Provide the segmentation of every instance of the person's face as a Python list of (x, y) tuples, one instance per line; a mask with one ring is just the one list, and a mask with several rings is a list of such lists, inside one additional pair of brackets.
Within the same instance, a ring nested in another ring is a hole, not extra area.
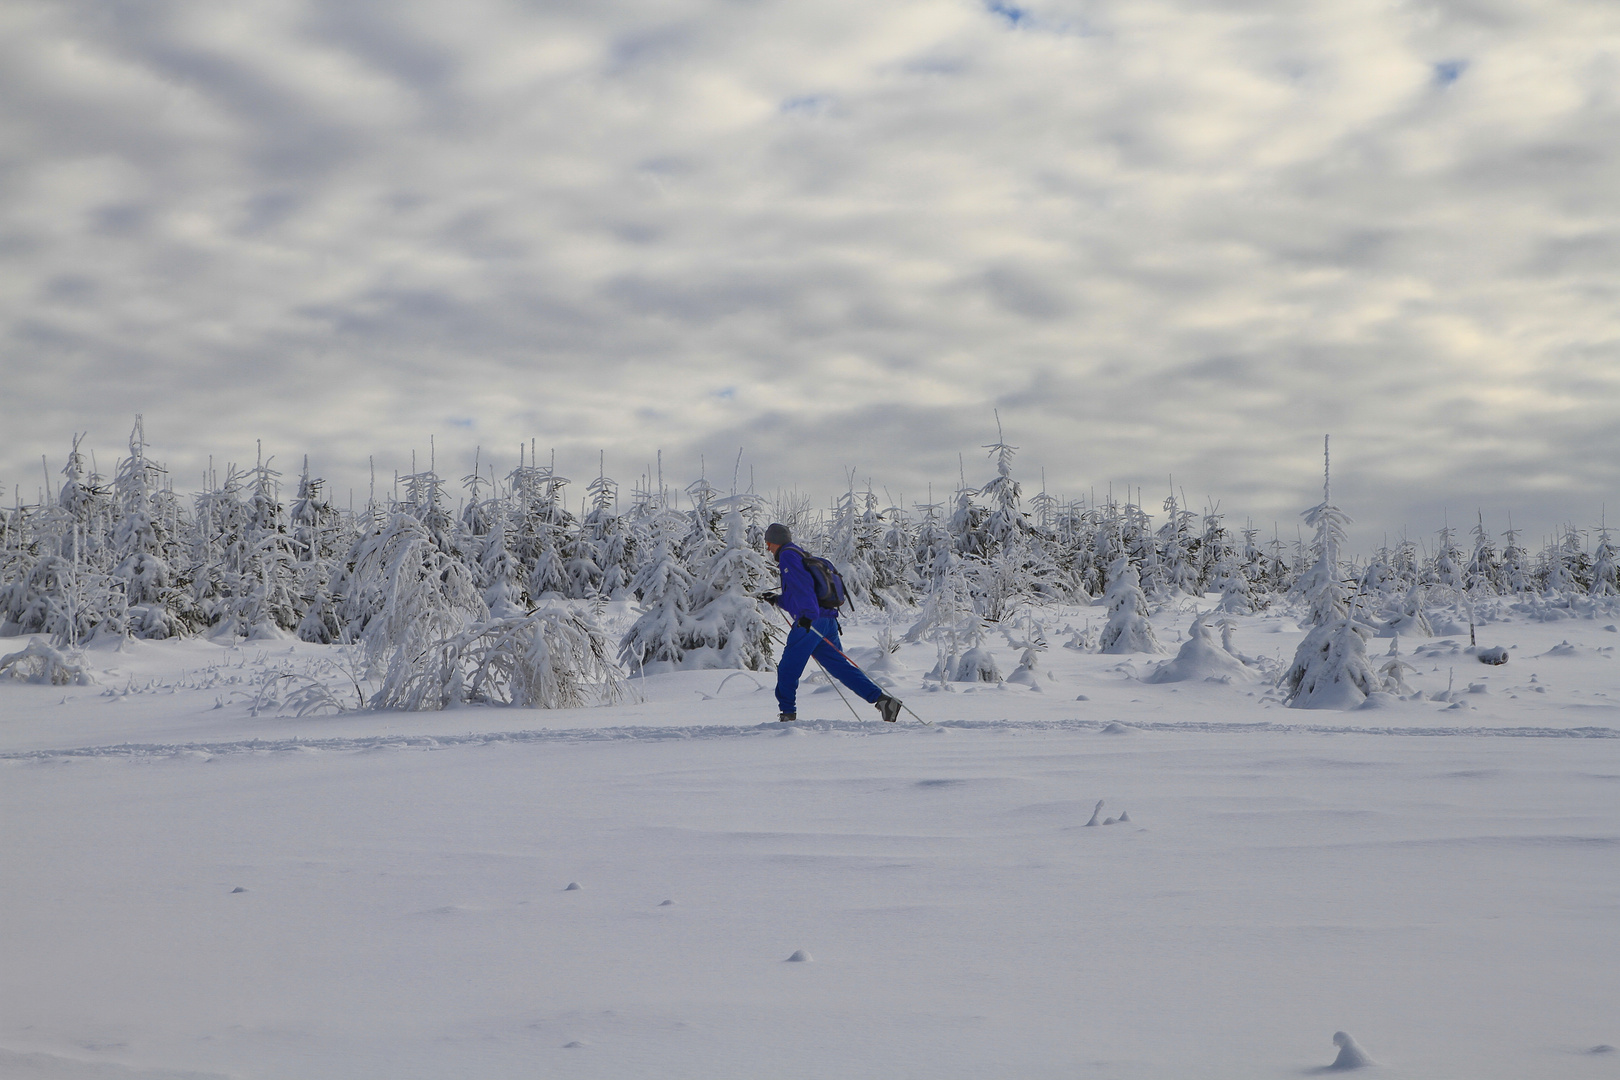
[(774, 555), (779, 551), (782, 545), (780, 544), (767, 542), (766, 546), (769, 552)]

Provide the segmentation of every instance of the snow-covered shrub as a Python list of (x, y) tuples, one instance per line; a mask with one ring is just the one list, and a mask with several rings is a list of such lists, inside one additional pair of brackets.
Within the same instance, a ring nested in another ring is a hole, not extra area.
[(1391, 601), (1384, 610), (1386, 621), (1377, 631), (1379, 637), (1402, 635), (1428, 637), (1433, 636), (1434, 631), (1426, 613), (1426, 594), (1423, 586), (1414, 583), (1403, 599)]
[(1405, 674), (1409, 672), (1416, 673), (1415, 667), (1401, 659), (1399, 648), (1399, 640), (1397, 636), (1392, 641), (1384, 663), (1377, 670), (1382, 679), (1383, 689), (1387, 692), (1405, 696), (1410, 695), (1415, 691), (1405, 682)]
[(1037, 691), (1042, 690), (1040, 679), (1040, 666), (1037, 649), (1031, 647), (1024, 650), (1018, 666), (1006, 679), (1008, 683), (1025, 685)]
[(38, 639), (32, 639), (25, 648), (0, 658), (0, 676), (39, 684), (63, 686), (68, 685), (88, 685), (95, 682), (87, 665), (75, 661), (64, 652)]
[(412, 710), (438, 710), (470, 702), (550, 709), (616, 703), (626, 688), (621, 670), (610, 660), (605, 633), (588, 613), (552, 603), (530, 614), (477, 622), (456, 633), (432, 642), (424, 650), (391, 666), (383, 685), (371, 698), (370, 707)]

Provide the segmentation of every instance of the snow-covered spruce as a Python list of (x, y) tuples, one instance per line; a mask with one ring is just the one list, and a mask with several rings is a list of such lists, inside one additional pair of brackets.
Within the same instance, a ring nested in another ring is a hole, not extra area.
[(1149, 611), (1136, 568), (1130, 564), (1128, 557), (1122, 553), (1115, 559), (1108, 572), (1109, 582), (1104, 600), (1109, 612), (1108, 621), (1100, 635), (1100, 652), (1114, 654), (1137, 653), (1159, 653), (1163, 651), (1148, 619)]
[(1353, 520), (1331, 502), (1331, 494), (1327, 436), (1324, 438), (1324, 479), (1323, 502), (1303, 513), (1306, 524), (1315, 529), (1311, 548), (1312, 562), (1310, 568), (1295, 584), (1294, 592), (1305, 599), (1309, 610), (1302, 625), (1317, 627), (1336, 622), (1349, 614), (1349, 608), (1341, 576), (1341, 552), (1347, 537), (1347, 527)]
[(1366, 653), (1366, 642), (1372, 631), (1350, 617), (1314, 626), (1298, 647), (1293, 661), (1282, 680), (1288, 707), (1318, 709), (1351, 709), (1363, 703), (1371, 693), (1383, 689), (1382, 682), (1374, 671)]

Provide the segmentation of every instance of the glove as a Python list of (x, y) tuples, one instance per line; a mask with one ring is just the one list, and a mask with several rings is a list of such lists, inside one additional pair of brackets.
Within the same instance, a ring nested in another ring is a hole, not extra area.
[(797, 621), (796, 625), (808, 630), (812, 628), (812, 621), (810, 617), (806, 616), (801, 616)]
[(773, 591), (767, 591), (759, 595), (759, 599), (769, 604), (776, 604), (780, 598), (780, 593)]

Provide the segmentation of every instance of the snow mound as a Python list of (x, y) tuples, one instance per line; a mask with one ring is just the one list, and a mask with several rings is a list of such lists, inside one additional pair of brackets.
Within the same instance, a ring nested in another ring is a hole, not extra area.
[(1483, 664), (1498, 666), (1507, 663), (1509, 657), (1508, 650), (1499, 646), (1479, 650), (1476, 658)]
[(1098, 800), (1091, 817), (1086, 824), (1086, 827), (1094, 827), (1102, 824), (1100, 818), (1104, 800)]
[(1143, 680), (1149, 683), (1166, 683), (1201, 679), (1205, 680), (1253, 682), (1259, 676), (1225, 649), (1205, 621), (1205, 617), (1201, 615), (1193, 620), (1188, 632), (1188, 637), (1174, 658), (1159, 664)]
[(1038, 651), (1032, 647), (1026, 647), (1022, 653), (1019, 666), (1006, 679), (1006, 683), (1022, 684), (1037, 692), (1043, 692), (1039, 679), (1039, 668)]
[(1584, 1052), (1591, 1055), (1598, 1055), (1611, 1054), (1617, 1052), (1614, 1046), (1606, 1044), (1599, 1044), (1588, 1049)]
[(809, 953), (804, 950), (797, 950), (787, 958), (786, 962), (792, 962), (796, 963), (805, 962), (813, 962), (813, 958)]
[(1113, 735), (1132, 734), (1136, 732), (1136, 729), (1116, 721), (1112, 721), (1101, 729), (1101, 733)]
[(659, 906), (675, 906), (676, 902), (671, 899), (666, 899), (659, 904)]
[(979, 682), (1000, 683), (1002, 679), (992, 654), (984, 647), (974, 647), (962, 654), (951, 676), (952, 681), (963, 682)]
[(582, 889), (582, 887), (578, 882), (570, 881), (563, 891), (577, 891)]
[(895, 652), (880, 646), (851, 648), (847, 650), (848, 657), (870, 676), (880, 674), (895, 675), (904, 673), (909, 669), (896, 658)]
[(245, 893), (248, 891), (245, 887), (237, 886), (231, 890), (231, 894), (238, 894)]
[(1588, 658), (1595, 657), (1612, 659), (1614, 648), (1609, 646), (1600, 647), (1595, 649), (1581, 645), (1573, 644), (1567, 639), (1548, 649), (1545, 653), (1539, 654), (1534, 658)]
[(1371, 710), (1393, 708), (1400, 699), (1397, 695), (1386, 691), (1375, 691), (1367, 695), (1366, 699), (1359, 705), (1355, 707), (1357, 711), (1364, 710)]
[(562, 1048), (570, 1049), (579, 1048), (584, 1048), (586, 1044), (580, 1041), (577, 1040), (564, 1044)]
[(1320, 1071), (1346, 1071), (1370, 1066), (1374, 1063), (1350, 1035), (1342, 1031), (1334, 1033), (1333, 1043), (1340, 1048), (1339, 1053), (1334, 1062)]

